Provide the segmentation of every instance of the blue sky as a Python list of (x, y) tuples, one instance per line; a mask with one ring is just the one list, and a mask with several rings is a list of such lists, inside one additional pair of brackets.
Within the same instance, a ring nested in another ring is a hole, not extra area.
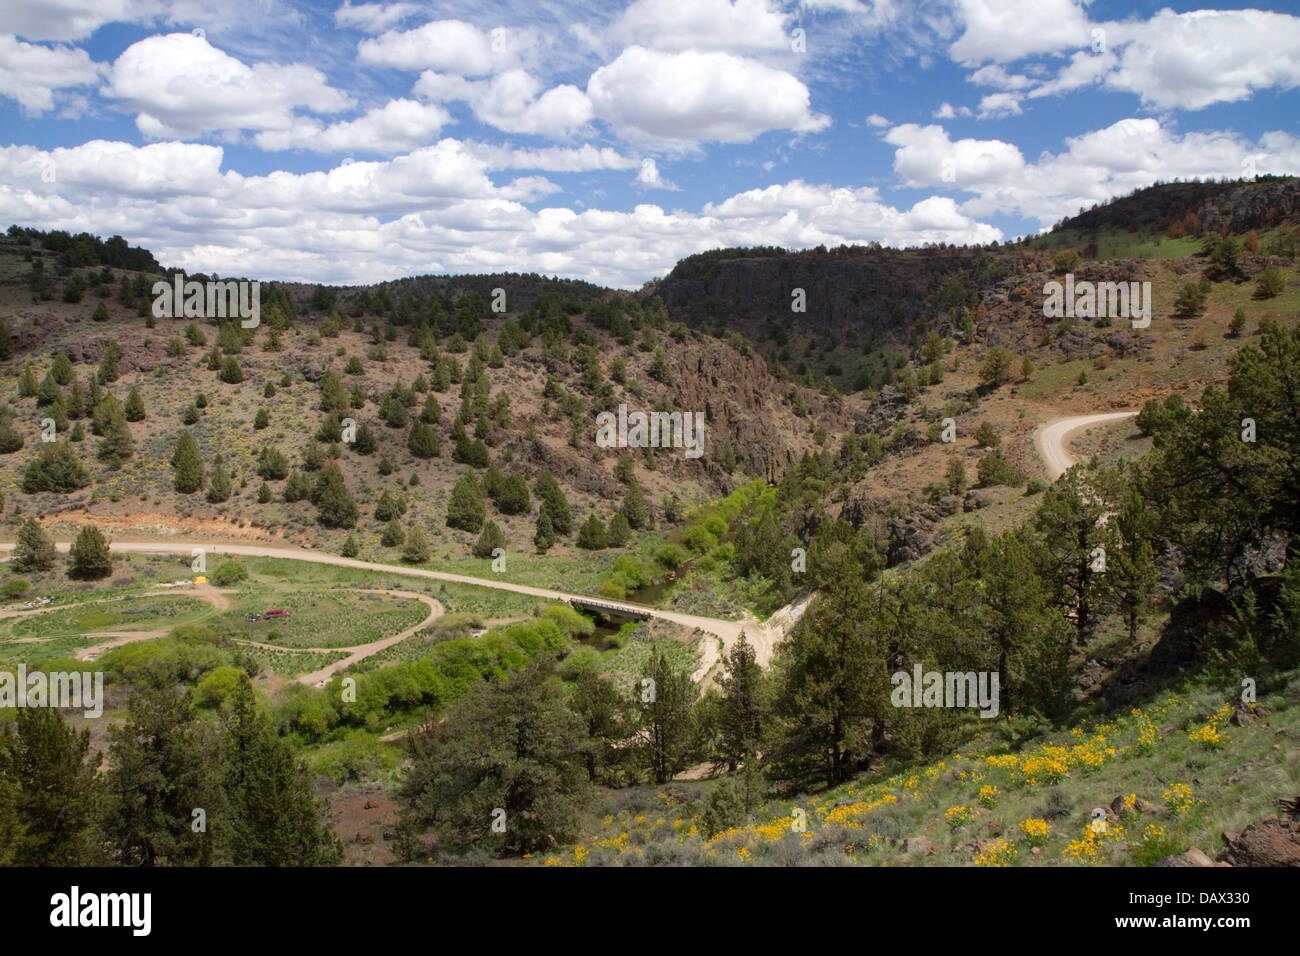
[(238, 0), (222, 5), (185, 0), (52, 0), (6, 5), (0, 18), (0, 219), (25, 225), (123, 235), (173, 266), (260, 278), (349, 283), (433, 272), (541, 271), (635, 289), (693, 251), (729, 245), (811, 246), (876, 241), (889, 245), (1003, 240), (1039, 230), (1087, 205), (1161, 179), (1300, 172), (1300, 20), (1285, 9), (1068, 0), (636, 0), (630, 3), (322, 3)]

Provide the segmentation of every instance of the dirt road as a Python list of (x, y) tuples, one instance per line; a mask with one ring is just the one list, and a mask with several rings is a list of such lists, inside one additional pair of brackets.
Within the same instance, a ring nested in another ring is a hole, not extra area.
[[(562, 602), (591, 597), (513, 583), (418, 568), (368, 562), (301, 548), (273, 546), (259, 543), (215, 543), (176, 538), (164, 541), (113, 541), (111, 547), (118, 553), (190, 554), (193, 548), (202, 547), (207, 553), (304, 561), (497, 589)], [(701, 659), (693, 676), (697, 682), (707, 678), (725, 652), (738, 641), (742, 630), (755, 649), (759, 666), (769, 666), (775, 646), (784, 636), (797, 613), (772, 618), (786, 623), (768, 626), (749, 615), (738, 621), (730, 621), (649, 608), (649, 615), (721, 639), (722, 648), (716, 640), (701, 640)], [(0, 552), (13, 550), (13, 542), (0, 542)], [(57, 550), (67, 552), (69, 543), (56, 543)]]
[(1136, 416), (1136, 411), (1125, 411), (1068, 417), (1052, 421), (1038, 430), (1035, 437), (1035, 443), (1053, 481), (1078, 461), (1068, 450), (1068, 443), (1076, 434), (1094, 425), (1106, 423)]

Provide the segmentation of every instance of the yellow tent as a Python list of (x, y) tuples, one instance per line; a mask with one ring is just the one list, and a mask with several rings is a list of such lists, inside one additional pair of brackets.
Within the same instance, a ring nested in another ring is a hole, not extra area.
[(197, 585), (207, 584), (207, 578), (204, 576), (198, 576), (194, 578), (193, 583)]

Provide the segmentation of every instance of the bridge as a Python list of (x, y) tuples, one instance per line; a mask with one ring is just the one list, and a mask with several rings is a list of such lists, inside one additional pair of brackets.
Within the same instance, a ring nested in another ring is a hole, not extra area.
[(592, 610), (597, 612), (639, 619), (648, 619), (654, 615), (655, 609), (645, 606), (601, 599), (578, 596), (571, 596), (568, 601), (574, 608)]

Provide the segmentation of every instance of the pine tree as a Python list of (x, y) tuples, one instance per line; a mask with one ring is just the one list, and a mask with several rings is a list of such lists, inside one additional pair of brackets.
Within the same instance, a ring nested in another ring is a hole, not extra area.
[(392, 518), (385, 526), (381, 539), (381, 545), (385, 547), (398, 547), (404, 544), (406, 537), (406, 533), (398, 519)]
[(318, 510), (318, 518), (326, 527), (351, 528), (355, 526), (359, 513), (356, 503), (348, 489), (340, 472), (332, 467), (321, 471), (312, 493), (312, 500)]
[(402, 560), (412, 563), (423, 563), (428, 561), (432, 556), (431, 548), (426, 535), (417, 523), (406, 536), (406, 540), (403, 549)]
[[(540, 661), (515, 670), (499, 681), (478, 681), (452, 705), (444, 723), (431, 732), (414, 737), (411, 744), (412, 766), (400, 790), (405, 806), (404, 818), (418, 825), (435, 823), (440, 846), (456, 849), (487, 845), (500, 851), (525, 854), (574, 837), (592, 792), (583, 751), (587, 738), (582, 717), (569, 706), (569, 697), (550, 664)], [(505, 813), (504, 833), (490, 827), (498, 808)]]
[(1110, 561), (1106, 583), (1125, 619), (1128, 629), (1130, 641), (1135, 641), (1142, 612), (1150, 602), (1159, 576), (1155, 563), (1151, 541), (1155, 536), (1155, 515), (1148, 508), (1138, 488), (1131, 485), (1127, 489), (1120, 508), (1114, 518), (1118, 551)]
[(472, 547), (472, 555), (477, 558), (491, 558), (495, 549), (505, 549), (507, 541), (503, 533), (493, 520), (488, 519), (483, 526), (482, 531)]
[(63, 386), (69, 385), (75, 378), (73, 366), (69, 358), (65, 352), (59, 351), (56, 356), (51, 370), (51, 374), (58, 385)]
[(98, 369), (98, 381), (103, 384), (107, 384), (117, 381), (120, 376), (119, 361), (123, 353), (121, 345), (115, 340), (111, 340), (106, 347), (101, 359)]
[(846, 781), (855, 768), (855, 756), (870, 752), (873, 737), (884, 731), (879, 719), (888, 707), (887, 656), (871, 613), (872, 595), (863, 566), (841, 547), (831, 556), (836, 569), (827, 575), (827, 584), (777, 651), (780, 682), (775, 708), (783, 721), (783, 733), (773, 755), (776, 773), (800, 787), (820, 781), (830, 787)]
[(202, 489), (204, 482), (204, 471), (203, 462), (197, 444), (189, 430), (184, 430), (176, 442), (171, 461), (174, 489), (181, 494), (191, 494)]
[[(136, 388), (132, 387), (129, 392), (124, 408), (125, 416), (128, 422), (137, 422), (146, 419), (146, 409), (142, 398)], [(79, 417), (70, 413), (70, 417)]]
[(360, 550), (359, 545), (354, 535), (349, 534), (345, 540), (340, 552), (343, 557), (350, 558), (354, 558), (359, 554)]
[(91, 482), (80, 459), (66, 440), (50, 443), (43, 443), (35, 458), (30, 462), (24, 473), (22, 489), (27, 494), (46, 492), (68, 493), (84, 487)]
[(70, 549), (69, 576), (89, 580), (104, 578), (112, 573), (112, 561), (107, 540), (99, 529), (91, 524), (83, 527), (78, 533)]
[(214, 463), (213, 473), (208, 485), (207, 500), (211, 503), (221, 503), (226, 501), (230, 498), (232, 491), (232, 484), (219, 454)]
[(289, 464), (287, 459), (278, 449), (271, 446), (263, 446), (258, 458), (257, 475), (267, 480), (282, 480), (289, 474)]
[[(97, 450), (97, 457), (108, 464), (111, 468), (118, 469), (131, 457), (134, 451), (134, 444), (124, 411), (115, 399), (108, 409), (101, 431), (102, 437)], [(104, 401), (100, 407), (110, 404)]]
[(538, 474), (534, 484), (534, 491), (540, 499), (547, 503), (549, 510), (549, 515), (555, 534), (560, 537), (566, 536), (572, 532), (573, 528), (572, 514), (568, 502), (550, 470), (544, 470)]
[(38, 571), (47, 571), (54, 567), (56, 559), (56, 551), (54, 543), (34, 518), (28, 518), (19, 529), (12, 561), (14, 569), (21, 572)]
[(631, 528), (625, 516), (620, 511), (609, 520), (607, 531), (607, 540), (610, 547), (623, 547), (631, 537)]
[(416, 458), (428, 460), (437, 457), (440, 452), (440, 444), (434, 430), (421, 422), (417, 421), (411, 427), (407, 443), (408, 449)]
[(337, 412), (341, 414), (347, 411), (347, 394), (338, 375), (332, 371), (327, 371), (320, 381), (321, 400), (320, 407), (323, 412)]
[(218, 376), (221, 381), (230, 384), (236, 384), (240, 383), (245, 379), (241, 368), (237, 360), (232, 356), (227, 355), (224, 359)]
[(62, 397), (62, 393), (51, 369), (42, 380), (37, 391), (37, 407), (46, 407)]
[(577, 547), (586, 550), (600, 550), (608, 547), (608, 541), (604, 524), (593, 512), (580, 528), (576, 543)]
[(497, 500), (497, 504), (501, 512), (508, 515), (525, 514), (531, 510), (531, 501), (525, 478), (520, 472), (514, 472), (503, 480)]
[(353, 449), (358, 455), (367, 455), (372, 454), (377, 450), (378, 444), (374, 433), (366, 423), (361, 423), (357, 429)]
[(646, 676), (651, 684), (636, 683), (641, 690), (639, 730), (636, 735), (636, 748), (641, 761), (657, 783), (663, 784), (690, 765), (693, 747), (694, 727), (691, 710), (699, 693), (686, 671), (674, 668), (662, 646), (655, 643)]
[(57, 709), (38, 707), (17, 708), (12, 733), (8, 721), (0, 725), (0, 778), (15, 787), (14, 801), (18, 825), (25, 831), (21, 844), (11, 850), (18, 866), (86, 866), (104, 862), (96, 828), (105, 800), (97, 769), (99, 755), (90, 756), (90, 730), (76, 731), (69, 727)]
[(535, 547), (539, 554), (544, 554), (554, 545), (556, 537), (549, 513), (549, 506), (547, 502), (543, 502), (539, 509), (534, 540)]
[(36, 395), (38, 391), (38, 385), (31, 365), (26, 365), (20, 375), (19, 379), (18, 388), (20, 397), (31, 397)]
[(478, 484), (471, 475), (467, 475), (455, 483), (448, 507), (447, 526), (476, 534), (481, 529), (486, 514)]
[(67, 415), (72, 419), (80, 419), (85, 417), (90, 406), (87, 405), (86, 391), (79, 380), (74, 379), (66, 403)]
[(635, 530), (649, 528), (653, 526), (652, 518), (644, 500), (643, 494), (638, 483), (634, 480), (629, 485), (621, 507), (620, 512), (626, 519), (630, 527)]
[[(216, 823), (223, 817), (218, 782), (214, 777), (214, 755), (208, 748), (208, 738), (194, 711), (189, 690), (179, 695), (169, 688), (141, 688), (130, 698), (126, 722), (109, 728), (109, 768), (106, 781), (112, 805), (105, 822), (106, 835), (116, 849), (117, 861), (126, 866), (196, 865), (211, 864)], [(211, 821), (206, 829), (196, 832), (192, 826), (194, 808), (202, 808)]]
[(733, 771), (748, 761), (757, 761), (770, 717), (770, 705), (763, 672), (757, 662), (755, 650), (742, 633), (740, 639), (726, 655), (726, 674), (718, 680), (720, 692), (718, 749), (713, 759)]
[(324, 818), (325, 808), (313, 793), (305, 767), (298, 762), (265, 716), (258, 713), (250, 681), (241, 679), (227, 699), (225, 757), (222, 762), (224, 790), (230, 805), (226, 852), (234, 865), (293, 866), (334, 866), (342, 859), (341, 848)]

